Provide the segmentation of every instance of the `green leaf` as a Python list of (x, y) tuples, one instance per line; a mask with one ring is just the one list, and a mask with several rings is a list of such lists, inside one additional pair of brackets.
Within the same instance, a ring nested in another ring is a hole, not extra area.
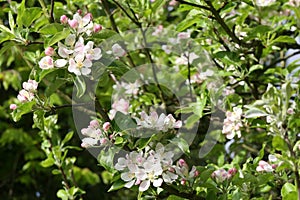
[(254, 65), (250, 67), (248, 74), (250, 74), (254, 71), (256, 70), (263, 69), (263, 65), (257, 64), (258, 65)]
[(42, 13), (42, 9), (37, 7), (31, 7), (33, 8), (29, 8), (25, 9), (25, 11), (22, 17), (22, 21), (24, 26), (29, 27), (34, 21), (40, 17)]
[(73, 136), (74, 132), (72, 131), (68, 133), (65, 137), (61, 143), (62, 146), (70, 140)]
[(8, 14), (9, 20), (9, 21), (10, 28), (13, 32), (15, 25), (14, 19), (11, 12), (10, 10)]
[(68, 194), (65, 190), (61, 189), (57, 192), (56, 196), (57, 194), (57, 197), (62, 199), (63, 200), (68, 200), (69, 198), (68, 199)]
[(117, 179), (116, 183), (115, 181), (108, 191), (109, 192), (110, 192), (121, 189), (122, 188), (123, 188), (126, 183), (123, 181), (119, 179), (118, 181)]
[(69, 35), (70, 35), (70, 30), (66, 28), (64, 28), (63, 31), (57, 33), (47, 42), (45, 42), (44, 46), (45, 48), (51, 46), (64, 39)]
[(100, 164), (102, 166), (107, 170), (112, 173), (116, 171), (114, 167), (114, 165), (113, 160), (115, 155), (119, 150), (115, 147), (109, 147), (109, 148), (101, 150), (98, 156), (98, 161)]
[(21, 29), (23, 25), (23, 16), (26, 8), (25, 7), (25, 1), (27, 0), (22, 0), (22, 1), (18, 8), (17, 17), (16, 22), (17, 20), (17, 24)]
[(153, 3), (152, 4), (152, 8), (151, 8), (154, 14), (163, 4), (164, 3), (166, 2), (163, 0), (157, 0)]
[(12, 117), (15, 122), (19, 121), (21, 119), (22, 115), (29, 113), (32, 111), (32, 107), (36, 104), (35, 101), (31, 101), (29, 102), (23, 103), (19, 105), (18, 105), (17, 109), (15, 109), (12, 113)]
[(281, 195), (283, 200), (295, 200), (293, 199), (297, 200), (297, 195), (298, 197), (296, 187), (294, 185), (290, 183), (285, 183), (282, 188), (281, 191)]
[(182, 138), (172, 138), (174, 139), (170, 140), (171, 143), (179, 147), (181, 151), (185, 153), (185, 154), (189, 154), (190, 153), (189, 146), (186, 140)]
[(259, 152), (259, 155), (253, 160), (253, 164), (256, 165), (257, 165), (259, 161), (263, 158), (264, 154), (264, 150), (266, 145), (265, 142), (262, 146), (262, 148)]
[(168, 200), (186, 200), (188, 199), (184, 198), (174, 195), (170, 195), (167, 199)]
[(63, 26), (62, 25), (57, 23), (52, 23), (54, 24), (48, 24), (42, 27), (39, 31), (39, 33), (44, 34), (48, 34), (53, 35), (63, 30)]
[(295, 38), (293, 38), (289, 36), (279, 36), (278, 38), (274, 39), (271, 43), (271, 44), (278, 43), (295, 43), (296, 42)]
[(247, 118), (256, 118), (266, 116), (268, 115), (266, 112), (260, 109), (253, 107), (250, 108), (250, 109), (246, 111), (245, 116)]
[(52, 154), (49, 154), (47, 159), (40, 162), (40, 165), (45, 168), (50, 167), (53, 165), (54, 165), (55, 161), (52, 156)]
[(196, 25), (199, 21), (199, 18), (188, 18), (184, 20), (178, 24), (176, 30), (180, 32), (185, 30), (194, 25), (195, 23)]
[(274, 136), (272, 140), (272, 145), (276, 150), (283, 151), (287, 151), (288, 149), (288, 147), (286, 143), (283, 138), (282, 138), (279, 136)]
[(77, 97), (81, 97), (85, 94), (86, 88), (86, 84), (83, 76), (76, 76), (74, 83), (76, 88), (76, 95)]
[(191, 129), (194, 125), (197, 121), (198, 122), (201, 117), (199, 115), (193, 114), (192, 115), (188, 117), (186, 121), (185, 126), (187, 129)]

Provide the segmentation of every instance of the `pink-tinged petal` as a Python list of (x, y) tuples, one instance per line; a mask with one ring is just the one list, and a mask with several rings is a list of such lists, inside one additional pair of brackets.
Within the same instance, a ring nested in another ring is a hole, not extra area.
[(10, 108), (11, 110), (15, 110), (17, 107), (17, 105), (15, 104), (10, 104)]
[(150, 180), (146, 180), (142, 181), (142, 182), (139, 187), (139, 191), (143, 192), (147, 190), (150, 186)]
[(91, 73), (91, 69), (87, 68), (85, 68), (85, 67), (81, 69), (82, 76), (83, 75), (87, 75)]
[(96, 33), (102, 30), (102, 26), (98, 24), (95, 24), (93, 28), (93, 31)]
[(160, 187), (162, 184), (163, 180), (164, 179), (160, 178), (153, 181), (153, 186), (156, 187)]
[(54, 67), (53, 63), (53, 59), (49, 56), (46, 56), (42, 58), (39, 62), (39, 67), (42, 69), (49, 69)]
[(60, 22), (63, 24), (67, 24), (68, 22), (68, 17), (66, 15), (62, 15), (60, 18)]
[(65, 65), (69, 62), (67, 60), (63, 59), (59, 59), (55, 61), (55, 66), (59, 68), (62, 67), (67, 66)]
[(68, 23), (70, 27), (75, 29), (76, 28), (77, 28), (79, 24), (77, 20), (75, 19), (70, 20), (69, 18)]
[(83, 27), (87, 25), (92, 19), (92, 14), (91, 13), (87, 13), (82, 19)]
[(47, 47), (45, 50), (45, 55), (48, 56), (52, 56), (54, 53), (54, 49), (51, 47)]
[(261, 172), (265, 170), (260, 166), (257, 166), (256, 170), (257, 172)]
[(104, 131), (108, 131), (111, 125), (110, 126), (110, 122), (105, 122), (103, 125), (103, 129)]
[(134, 185), (135, 181), (136, 180), (133, 180), (129, 182), (124, 185), (124, 187), (129, 188), (130, 188)]
[(129, 172), (125, 172), (121, 174), (121, 178), (122, 180), (127, 182), (132, 180), (134, 178), (134, 174)]
[(174, 128), (181, 128), (182, 126), (182, 121), (181, 120), (177, 120), (179, 121), (175, 122)]
[(87, 59), (83, 61), (83, 65), (88, 68), (92, 67), (92, 62), (89, 60)]

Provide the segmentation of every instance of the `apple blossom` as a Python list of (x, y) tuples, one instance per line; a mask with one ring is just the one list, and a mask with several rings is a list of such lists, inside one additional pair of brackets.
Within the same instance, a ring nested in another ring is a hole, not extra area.
[(17, 97), (18, 100), (23, 103), (25, 102), (32, 101), (34, 98), (34, 94), (31, 92), (27, 91), (24, 89), (22, 89), (19, 93)]
[(111, 120), (114, 118), (116, 113), (119, 112), (123, 113), (124, 114), (128, 114), (129, 104), (130, 103), (126, 100), (122, 98), (116, 101), (112, 104), (112, 108), (109, 113), (109, 116)]
[(276, 0), (256, 0), (256, 5), (263, 7), (269, 6), (270, 5), (276, 2)]
[(73, 20), (69, 19), (68, 22), (68, 23), (70, 27), (75, 29), (76, 28), (78, 27), (78, 21), (75, 19), (71, 19)]
[(101, 50), (100, 48), (94, 48), (93, 50), (93, 47), (94, 43), (90, 41), (84, 46), (84, 49), (83, 49), (86, 55), (86, 58), (90, 60), (98, 60), (102, 57)]
[(100, 130), (100, 125), (98, 121), (96, 120), (92, 120), (91, 122), (90, 120), (89, 126), (86, 128), (81, 129), (81, 132), (83, 136), (85, 136), (86, 137), (82, 139), (82, 143), (81, 146), (85, 148), (96, 146), (103, 145), (107, 144), (108, 140), (108, 139), (101, 129)]
[[(164, 148), (162, 144), (158, 143), (156, 146), (156, 150), (150, 150), (148, 153), (145, 149), (145, 152), (131, 152), (127, 154), (125, 158), (121, 157), (115, 165), (116, 170), (121, 171), (121, 179), (126, 182), (125, 187), (130, 188), (134, 185), (139, 185), (139, 191), (143, 192), (144, 191), (148, 190), (151, 184), (155, 187), (160, 187), (163, 182), (170, 183), (177, 179), (178, 175), (174, 174), (170, 168), (172, 168), (172, 162), (173, 153), (169, 152), (164, 152)], [(166, 162), (164, 161), (169, 160)]]
[(97, 33), (98, 32), (102, 30), (102, 26), (99, 24), (94, 24), (93, 28), (93, 32)]
[(34, 80), (29, 79), (27, 82), (23, 82), (22, 87), (23, 85), (23, 89), (28, 90), (26, 91), (32, 92), (36, 91), (38, 86), (38, 83)]
[(122, 57), (126, 55), (126, 51), (118, 44), (114, 44), (112, 47), (112, 51), (113, 55), (119, 58), (120, 57)]
[(258, 165), (256, 169), (256, 171), (261, 172), (273, 172), (274, 169), (273, 168), (268, 162), (261, 160), (260, 160)]
[(54, 67), (54, 63), (52, 58), (50, 56), (46, 56), (42, 58), (39, 62), (39, 64), (38, 62), (40, 68), (43, 69), (50, 69)]
[(18, 107), (17, 106), (16, 104), (10, 104), (10, 107), (8, 107), (12, 110), (14, 110)]
[(45, 54), (46, 56), (50, 56), (54, 55), (54, 49), (51, 47), (47, 47), (45, 50)]
[(242, 109), (237, 107), (233, 107), (233, 112), (229, 111), (226, 112), (226, 118), (223, 123), (223, 128), (222, 133), (225, 134), (227, 139), (233, 139), (235, 135), (237, 135), (239, 139), (241, 137), (241, 133), (240, 129), (243, 125), (242, 124), (241, 118), (242, 114)]
[(110, 122), (105, 122), (103, 125), (103, 129), (104, 131), (108, 131), (111, 125), (110, 126)]
[(60, 22), (63, 24), (67, 24), (68, 22), (68, 17), (66, 15), (62, 15), (60, 18)]
[(89, 59), (85, 59), (83, 55), (79, 54), (73, 59), (72, 57), (69, 61), (68, 71), (73, 73), (77, 75), (86, 75), (90, 74), (91, 70), (92, 63)]

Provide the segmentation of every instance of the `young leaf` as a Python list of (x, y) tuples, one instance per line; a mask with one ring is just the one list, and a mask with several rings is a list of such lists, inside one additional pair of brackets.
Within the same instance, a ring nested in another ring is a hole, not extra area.
[(27, 102), (19, 105), (17, 106), (19, 107), (12, 112), (12, 117), (15, 122), (19, 121), (21, 119), (22, 115), (26, 114), (32, 111), (32, 107), (35, 105), (35, 101), (29, 101), (31, 102)]
[(85, 77), (80, 76), (76, 76), (74, 83), (76, 88), (76, 95), (77, 97), (81, 97), (85, 94), (86, 88), (86, 84), (84, 78)]

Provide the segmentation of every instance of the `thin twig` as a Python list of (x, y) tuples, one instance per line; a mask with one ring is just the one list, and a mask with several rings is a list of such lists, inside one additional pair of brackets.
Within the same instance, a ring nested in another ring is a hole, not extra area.
[(53, 22), (54, 22), (54, 0), (51, 0), (51, 4), (50, 13), (50, 21)]

